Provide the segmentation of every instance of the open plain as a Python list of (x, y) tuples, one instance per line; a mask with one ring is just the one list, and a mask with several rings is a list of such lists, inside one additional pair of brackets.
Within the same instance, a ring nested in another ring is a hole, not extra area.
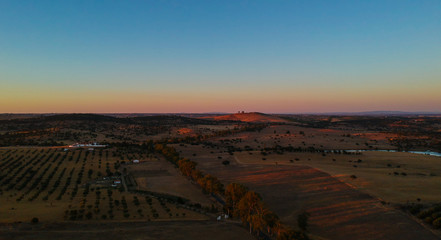
[[(436, 137), (381, 128), (374, 124), (352, 118), (321, 122), (315, 118), (284, 116), (265, 115), (258, 121), (249, 123), (247, 119), (259, 119), (259, 113), (250, 113), (245, 122), (207, 118), (164, 117), (162, 122), (158, 116), (151, 117), (119, 118), (96, 115), (79, 115), (49, 116), (43, 119), (17, 120), (16, 131), (7, 131), (15, 123), (9, 119), (3, 131), (7, 132), (0, 140), (4, 144), (0, 149), (0, 239), (31, 239), (36, 233), (40, 239), (53, 238), (73, 239), (87, 237), (101, 239), (204, 239), (259, 238), (300, 239), (378, 239), (439, 239), (440, 234), (436, 222), (441, 212), (437, 205), (441, 202), (441, 157), (393, 151), (430, 149), (436, 151)], [(266, 214), (262, 218), (264, 224), (271, 224), (270, 216), (275, 216), (276, 223), (259, 229), (252, 221), (240, 215), (244, 212), (231, 206), (231, 185), (235, 183), (256, 194)], [(73, 130), (87, 124), (103, 130), (106, 134), (96, 134), (92, 131), (81, 134), (72, 134)], [(65, 127), (53, 128), (43, 132), (29, 131), (37, 124), (53, 124), (54, 117), (59, 121), (56, 125)], [(142, 141), (140, 136), (134, 137), (140, 129), (149, 129)], [(148, 235), (139, 236), (144, 231), (149, 231)]]

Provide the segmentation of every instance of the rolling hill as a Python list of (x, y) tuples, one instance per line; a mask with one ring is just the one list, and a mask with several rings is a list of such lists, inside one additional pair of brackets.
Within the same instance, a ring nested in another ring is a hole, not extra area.
[(257, 112), (251, 112), (249, 113), (239, 113), (226, 115), (210, 117), (205, 117), (203, 118), (219, 121), (231, 121), (252, 122), (256, 122), (260, 123), (267, 122), (288, 122), (288, 121), (282, 118), (275, 116), (267, 114), (265, 114)]

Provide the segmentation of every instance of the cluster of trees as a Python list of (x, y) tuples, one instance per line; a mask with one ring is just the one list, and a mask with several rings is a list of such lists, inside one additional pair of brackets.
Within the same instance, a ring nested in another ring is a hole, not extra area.
[(426, 223), (430, 224), (436, 228), (441, 228), (441, 204), (437, 204), (433, 206), (424, 210), (420, 211), (423, 208), (418, 209), (417, 214), (416, 214), (418, 218), (423, 219)]
[[(281, 223), (278, 216), (273, 212), (267, 208), (259, 194), (253, 191), (238, 183), (232, 183), (226, 186), (224, 196), (226, 200), (225, 208), (231, 216), (240, 218), (243, 224), (247, 226), (250, 232), (258, 236), (264, 235), (279, 239), (308, 239), (307, 235), (302, 232), (296, 231)], [(304, 225), (306, 229), (306, 222), (303, 221)]]
[(276, 145), (273, 147), (269, 147), (261, 148), (261, 153), (262, 155), (266, 155), (269, 153), (274, 152), (278, 154), (282, 154), (285, 152), (300, 152), (319, 153), (326, 154), (331, 153), (335, 154), (354, 155), (361, 155), (361, 152), (350, 152), (343, 150), (328, 150), (318, 149), (313, 147), (301, 148), (303, 147), (284, 146)]
[(4, 135), (0, 134), (0, 147), (9, 146), (61, 146), (66, 145), (62, 142), (56, 141), (55, 140), (50, 138), (48, 139), (43, 138), (43, 136), (29, 136), (29, 134), (13, 134), (5, 133)]

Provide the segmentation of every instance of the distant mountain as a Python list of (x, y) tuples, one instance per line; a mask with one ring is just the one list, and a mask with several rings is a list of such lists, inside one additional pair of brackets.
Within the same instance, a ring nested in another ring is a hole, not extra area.
[(252, 112), (250, 113), (240, 113), (225, 115), (220, 116), (202, 117), (205, 119), (210, 119), (218, 121), (232, 121), (251, 122), (256, 122), (260, 123), (267, 122), (288, 122), (288, 121), (279, 117), (267, 114), (265, 114), (257, 112)]

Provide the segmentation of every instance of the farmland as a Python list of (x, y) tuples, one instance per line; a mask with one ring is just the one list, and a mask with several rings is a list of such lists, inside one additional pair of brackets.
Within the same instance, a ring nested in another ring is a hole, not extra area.
[[(29, 221), (32, 217), (37, 217), (41, 221), (62, 221), (66, 220), (91, 221), (113, 221), (146, 220), (150, 221), (161, 220), (206, 219), (205, 216), (170, 203), (163, 199), (133, 194), (123, 191), (121, 185), (113, 186), (113, 181), (121, 178), (118, 171), (119, 166), (127, 161), (126, 156), (119, 156), (116, 150), (108, 149), (104, 150), (98, 149), (92, 151), (85, 149), (80, 149), (65, 151), (61, 148), (4, 148), (0, 150), (1, 158), (1, 194), (0, 203), (2, 212), (0, 221), (7, 222)], [(130, 158), (143, 158), (147, 156), (142, 155), (130, 155)]]
[[(410, 130), (405, 118), (395, 122), (390, 119), (343, 117), (324, 118), (297, 116), (265, 116), (257, 122), (226, 121), (215, 117), (189, 118), (175, 116), (118, 118), (96, 115), (55, 115), (44, 118), (9, 120), (2, 128), (0, 155), (0, 238), (33, 239), (35, 233), (41, 238), (61, 238), (68, 239), (103, 236), (108, 239), (137, 238), (144, 230), (152, 233), (142, 239), (170, 238), (185, 239), (184, 235), (197, 239), (261, 238), (278, 239), (345, 239), (349, 236), (356, 239), (439, 239), (438, 220), (441, 213), (441, 178), (440, 157), (421, 155), (404, 152), (390, 152), (374, 150), (436, 150), (440, 140), (435, 133), (438, 125), (420, 122)], [(92, 144), (63, 145), (61, 142), (70, 144), (99, 142), (99, 147)], [(247, 120), (259, 118), (259, 114), (253, 113)], [(41, 133), (35, 126), (46, 126)], [(371, 150), (357, 153), (351, 150)]]

